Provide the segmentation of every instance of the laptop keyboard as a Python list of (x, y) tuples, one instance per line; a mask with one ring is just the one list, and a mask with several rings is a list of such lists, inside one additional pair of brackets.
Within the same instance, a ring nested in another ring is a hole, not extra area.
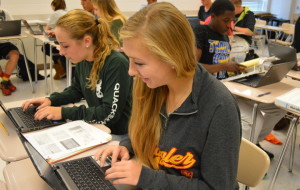
[(114, 186), (112, 185), (110, 181), (106, 180), (105, 179), (105, 174), (104, 176), (105, 171), (110, 167), (108, 166), (100, 168), (93, 161), (91, 157), (88, 157), (84, 158), (65, 162), (62, 164), (76, 185), (80, 190), (116, 190)]
[(254, 75), (252, 75), (244, 77), (239, 79), (233, 80), (233, 82), (241, 83), (242, 84), (253, 87), (256, 87), (259, 82), (263, 76), (256, 74)]
[(36, 107), (34, 106), (30, 106), (24, 113), (21, 107), (14, 108), (14, 109), (19, 116), (27, 127), (33, 130), (40, 129), (40, 128), (44, 128), (46, 126), (53, 125), (53, 122), (50, 120), (45, 119), (39, 120), (34, 120), (34, 115), (36, 112)]

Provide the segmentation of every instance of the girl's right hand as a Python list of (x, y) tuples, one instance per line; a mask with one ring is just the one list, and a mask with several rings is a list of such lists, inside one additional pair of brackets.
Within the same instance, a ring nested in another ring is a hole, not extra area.
[(94, 158), (97, 162), (98, 159), (100, 162), (100, 167), (103, 167), (105, 163), (106, 158), (111, 155), (112, 159), (111, 164), (114, 164), (117, 160), (118, 159), (125, 160), (129, 160), (130, 158), (129, 152), (127, 148), (123, 146), (115, 145), (110, 145), (109, 147), (103, 148), (99, 150), (94, 154)]

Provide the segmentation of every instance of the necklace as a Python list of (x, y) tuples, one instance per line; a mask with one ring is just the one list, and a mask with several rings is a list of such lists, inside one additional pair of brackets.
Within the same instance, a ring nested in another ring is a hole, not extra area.
[(185, 100), (190, 93), (191, 89), (191, 87), (189, 86), (180, 97), (177, 101), (173, 101), (177, 103), (173, 104), (175, 105), (170, 107), (170, 101), (171, 100), (167, 101), (167, 107), (166, 105), (167, 110), (167, 114), (168, 116), (178, 108), (180, 104), (181, 106), (182, 102), (183, 104), (184, 98)]

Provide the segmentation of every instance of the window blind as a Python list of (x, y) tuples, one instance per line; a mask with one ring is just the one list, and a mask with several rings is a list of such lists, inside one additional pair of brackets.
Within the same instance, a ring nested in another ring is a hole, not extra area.
[(251, 11), (264, 11), (263, 8), (263, 0), (242, 0), (242, 6), (246, 6), (250, 8)]

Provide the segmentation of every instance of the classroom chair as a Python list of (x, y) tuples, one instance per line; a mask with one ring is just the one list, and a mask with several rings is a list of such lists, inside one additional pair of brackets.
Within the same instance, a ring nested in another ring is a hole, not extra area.
[(249, 187), (254, 187), (258, 185), (268, 171), (270, 164), (270, 160), (267, 154), (262, 150), (254, 144), (244, 138), (242, 138), (239, 155), (238, 167), (237, 180), (240, 183), (245, 185), (245, 190), (249, 190)]
[(293, 42), (294, 38), (295, 24), (285, 23), (283, 23), (281, 27), (282, 27), (283, 31), (279, 38), (278, 39), (272, 40), (271, 41), (278, 44), (287, 46), (291, 46)]
[[(254, 35), (252, 37), (252, 45), (253, 47), (257, 47), (257, 50), (259, 47), (264, 48), (265, 46), (266, 36), (264, 33), (263, 35), (264, 29), (255, 27), (254, 30)], [(256, 20), (255, 25), (267, 25), (266, 20)]]

